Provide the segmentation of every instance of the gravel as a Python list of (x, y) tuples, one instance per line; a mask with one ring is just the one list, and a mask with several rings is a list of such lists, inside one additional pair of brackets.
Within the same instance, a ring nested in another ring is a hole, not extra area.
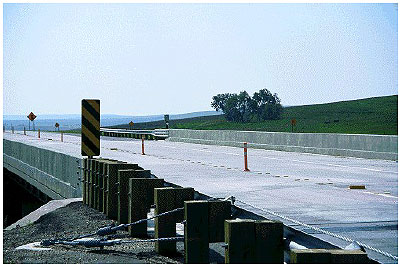
[(154, 243), (125, 244), (107, 247), (102, 250), (98, 248), (91, 249), (80, 246), (60, 246), (62, 245), (51, 246), (52, 250), (44, 251), (18, 250), (14, 249), (19, 246), (45, 239), (71, 237), (94, 232), (101, 227), (113, 223), (105, 215), (85, 205), (81, 202), (75, 202), (46, 214), (33, 223), (23, 227), (17, 227), (9, 231), (3, 230), (3, 263), (12, 264), (32, 263), (39, 264), (46, 263), (55, 264), (73, 264), (80, 263), (85, 264), (108, 263), (123, 263), (127, 264), (150, 263), (184, 263), (182, 242), (177, 243), (178, 247), (178, 251), (177, 255), (169, 257), (159, 255), (154, 250)]

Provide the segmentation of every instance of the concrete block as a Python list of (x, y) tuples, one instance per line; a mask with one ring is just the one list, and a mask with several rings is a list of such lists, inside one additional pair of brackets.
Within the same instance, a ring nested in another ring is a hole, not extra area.
[(257, 263), (268, 264), (284, 264), (284, 251), (283, 228), (283, 223), (278, 221), (265, 220), (255, 221), (255, 233), (256, 243), (255, 247), (256, 261)]
[(231, 201), (208, 201), (208, 219), (209, 241), (210, 243), (219, 242), (224, 242), (225, 238), (224, 228), (224, 224), (225, 220), (231, 219)]
[(294, 249), (296, 250), (291, 250), (290, 257), (290, 263), (293, 264), (327, 264), (331, 263), (331, 254), (328, 250), (324, 249), (300, 249), (302, 250)]
[(196, 264), (205, 263), (209, 263), (209, 233), (208, 229), (209, 217), (208, 210), (209, 212), (209, 205), (208, 201), (184, 201), (185, 228), (185, 263), (198, 263)]
[(255, 235), (254, 220), (225, 220), (225, 243), (227, 244), (227, 248), (225, 250), (225, 263), (229, 264), (248, 263), (255, 263)]

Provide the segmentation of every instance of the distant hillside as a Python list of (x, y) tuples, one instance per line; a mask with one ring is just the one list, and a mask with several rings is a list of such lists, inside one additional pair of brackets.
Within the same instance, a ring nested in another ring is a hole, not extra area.
[[(398, 95), (387, 96), (323, 104), (299, 106), (285, 107), (281, 120), (273, 120), (260, 122), (240, 123), (229, 122), (221, 115), (208, 116), (177, 120), (170, 120), (170, 128), (217, 130), (223, 129), (228, 130), (247, 130), (277, 132), (291, 132), (291, 119), (296, 119), (295, 132), (310, 133), (338, 133), (361, 134), (377, 134), (398, 135)], [(164, 120), (136, 124), (134, 129), (145, 129), (164, 128)], [(113, 128), (128, 128), (128, 124), (113, 126)]]
[[(37, 114), (37, 118), (35, 120), (35, 125), (36, 129), (47, 130), (55, 130), (54, 126), (56, 122), (60, 124), (60, 130), (67, 131), (65, 130), (81, 129), (81, 114)], [(149, 122), (163, 120), (164, 116), (165, 115), (134, 116), (107, 114), (101, 114), (101, 126), (106, 126), (124, 124), (128, 124), (131, 120), (135, 123), (144, 122)], [(26, 115), (3, 115), (3, 123), (8, 130), (13, 126), (17, 130), (23, 130), (24, 127), (28, 129), (29, 121)], [(170, 115), (170, 119), (183, 119), (188, 118), (221, 114), (220, 112), (212, 111), (199, 111), (201, 112), (196, 112), (181, 114), (176, 114)], [(32, 129), (32, 122), (31, 127)]]

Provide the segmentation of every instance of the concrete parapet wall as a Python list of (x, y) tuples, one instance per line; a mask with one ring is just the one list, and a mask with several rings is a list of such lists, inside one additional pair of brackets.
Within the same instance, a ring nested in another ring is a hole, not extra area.
[(80, 159), (72, 156), (57, 152), (39, 148), (18, 142), (3, 139), (3, 167), (23, 178), (32, 185), (36, 187), (44, 193), (53, 199), (75, 198), (82, 196), (82, 184), (78, 179), (79, 175), (77, 172)]
[(200, 130), (178, 129), (169, 129), (169, 141), (204, 144), (243, 147), (243, 142), (248, 142), (249, 147), (263, 149), (311, 153), (328, 155), (356, 157), (372, 159), (377, 159), (398, 160), (398, 136), (392, 135), (376, 135), (354, 134), (313, 133), (295, 133), (273, 132), (242, 131), (224, 130)]

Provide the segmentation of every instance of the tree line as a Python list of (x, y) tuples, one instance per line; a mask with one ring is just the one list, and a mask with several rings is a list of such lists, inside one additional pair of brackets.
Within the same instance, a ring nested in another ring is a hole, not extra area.
[(212, 97), (213, 100), (210, 105), (217, 111), (222, 111), (225, 117), (228, 121), (239, 122), (244, 122), (268, 120), (272, 120), (279, 119), (283, 109), (282, 105), (280, 104), (280, 100), (276, 93), (272, 94), (267, 88), (254, 93), (251, 98), (246, 91), (242, 91), (238, 94), (232, 93), (219, 94)]

